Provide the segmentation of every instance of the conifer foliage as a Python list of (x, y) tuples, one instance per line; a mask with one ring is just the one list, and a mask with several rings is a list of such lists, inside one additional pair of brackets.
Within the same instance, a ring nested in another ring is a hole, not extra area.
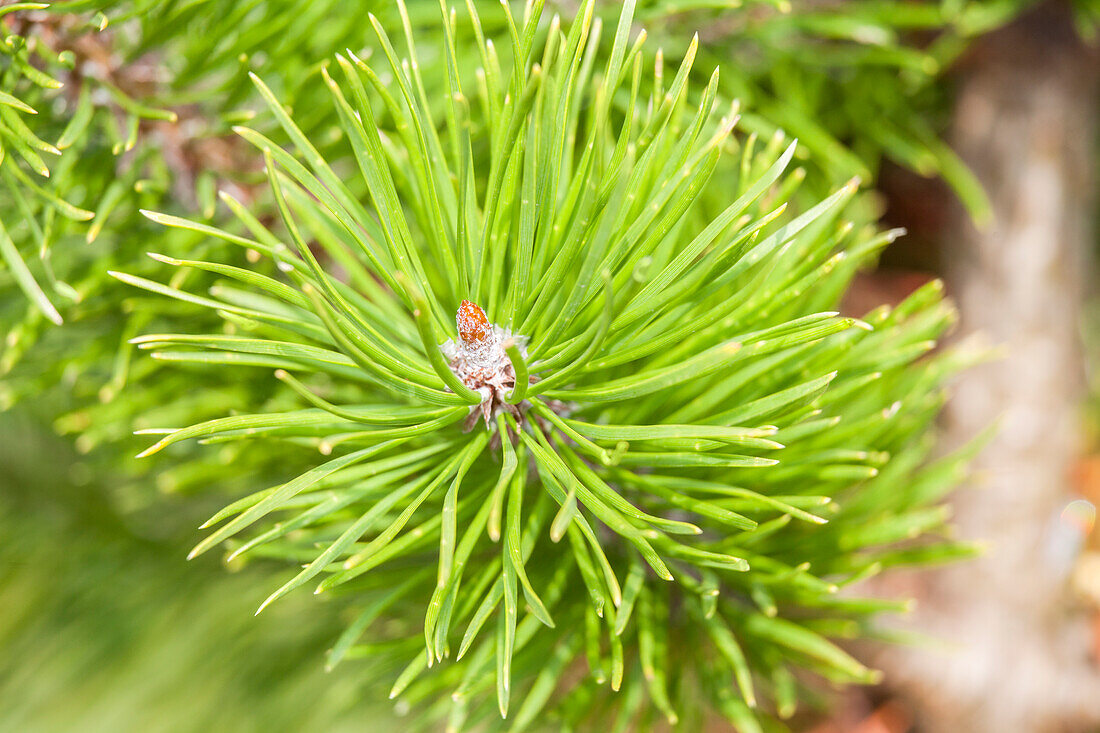
[(603, 38), (590, 0), (565, 24), (533, 2), (498, 38), (488, 37), (469, 5), (474, 53), (458, 53), (459, 19), (443, 7), (439, 65), (446, 92), (428, 95), (419, 39), (405, 14), (399, 39), (370, 17), (381, 51), (368, 59), (344, 51), (321, 72), (354, 166), (332, 166), (263, 79), (252, 79), (285, 137), (236, 128), (262, 155), (277, 220), (262, 221), (228, 197), (236, 222), (223, 228), (151, 211), (147, 217), (170, 228), (194, 231), (246, 249), (249, 266), (155, 255), (154, 260), (235, 283), (210, 294), (119, 271), (120, 281), (215, 312), (223, 325), (209, 332), (150, 333), (134, 340), (155, 357), (195, 371), (239, 370), (282, 382), (288, 408), (227, 415), (184, 428), (143, 431), (158, 436), (145, 455), (191, 439), (278, 454), (278, 445), (313, 447), (317, 458), (289, 480), (238, 498), (209, 520), (192, 556), (226, 545), (232, 558), (271, 557), (300, 565), (260, 608), (303, 586), (346, 597), (359, 613), (328, 654), (328, 663), (369, 656), (362, 674), (387, 678), (422, 725), (536, 727), (549, 716), (573, 725), (665, 719), (692, 727), (708, 715), (723, 715), (742, 730), (760, 730), (760, 718), (792, 716), (798, 704), (800, 668), (834, 681), (869, 682), (877, 676), (832, 641), (871, 633), (874, 615), (905, 604), (855, 597), (842, 588), (889, 566), (947, 559), (969, 550), (946, 541), (895, 544), (942, 528), (947, 514), (937, 502), (958, 477), (965, 455), (927, 464), (928, 429), (942, 401), (942, 381), (967, 360), (953, 350), (928, 353), (954, 317), (934, 282), (898, 306), (851, 319), (835, 312), (847, 284), (898, 233), (851, 226), (844, 217), (858, 180), (810, 206), (788, 206), (802, 178), (789, 169), (798, 142), (740, 135), (737, 107), (717, 94), (719, 74), (693, 75), (698, 40), (690, 41), (677, 68), (665, 69), (633, 27), (633, 1)]
[[(259, 609), (310, 587), (348, 610), (348, 627), (327, 652), (326, 665), (389, 690), (416, 729), (641, 729), (663, 720), (693, 731), (719, 715), (743, 731), (769, 730), (811, 699), (814, 680), (865, 683), (878, 678), (836, 642), (874, 636), (877, 614), (905, 610), (905, 601), (861, 598), (854, 584), (892, 566), (948, 561), (971, 550), (946, 538), (942, 496), (958, 482), (971, 449), (931, 462), (932, 424), (944, 399), (943, 384), (974, 355), (934, 346), (955, 318), (937, 282), (858, 318), (837, 311), (853, 276), (901, 232), (877, 230), (859, 179), (883, 153), (921, 172), (941, 171), (977, 215), (985, 202), (972, 180), (888, 77), (922, 89), (963, 46), (961, 38), (1008, 17), (1017, 2), (847, 4), (839, 11), (760, 0), (734, 15), (703, 2), (462, 3), (319, 0), (70, 2), (61, 9), (30, 2), (2, 6), (0, 130), (0, 406), (65, 391), (69, 412), (54, 417), (82, 453), (97, 449), (105, 485), (125, 476), (128, 503), (155, 507), (150, 487), (230, 496), (190, 555), (223, 550), (234, 564), (263, 561), (286, 575)], [(132, 428), (172, 464), (132, 461), (117, 448)], [(953, 27), (925, 50), (902, 46), (904, 29)], [(714, 18), (707, 42), (678, 33), (697, 17)], [(863, 161), (831, 135), (855, 134)]]

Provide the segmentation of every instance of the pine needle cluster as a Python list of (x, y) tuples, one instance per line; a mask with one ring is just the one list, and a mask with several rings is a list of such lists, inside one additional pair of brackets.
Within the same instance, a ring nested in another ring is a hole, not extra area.
[(232, 245), (241, 255), (223, 260), (151, 255), (192, 277), (170, 281), (115, 271), (121, 281), (209, 312), (215, 329), (141, 334), (131, 343), (195, 375), (235, 373), (275, 388), (252, 412), (222, 416), (186, 427), (142, 430), (159, 436), (145, 456), (192, 439), (301, 465), (298, 475), (240, 497), (211, 518), (193, 556), (226, 544), (230, 559), (270, 558), (302, 565), (261, 607), (302, 586), (344, 597), (360, 611), (327, 658), (369, 657), (368, 675), (388, 678), (421, 724), (534, 726), (550, 716), (576, 728), (614, 722), (620, 730), (659, 716), (692, 729), (712, 713), (749, 732), (797, 710), (800, 669), (834, 681), (866, 683), (877, 677), (834, 641), (873, 634), (876, 613), (904, 609), (904, 603), (855, 597), (844, 588), (893, 565), (943, 561), (970, 551), (941, 537), (947, 516), (939, 501), (962, 475), (965, 453), (928, 464), (929, 430), (943, 400), (942, 382), (971, 358), (966, 352), (931, 350), (955, 316), (934, 281), (894, 308), (846, 318), (836, 308), (853, 275), (899, 234), (853, 224), (845, 215), (859, 186), (854, 180), (810, 205), (793, 205), (804, 177), (790, 167), (798, 142), (739, 133), (739, 108), (720, 95), (720, 74), (696, 72), (697, 39), (668, 70), (633, 26), (635, 3), (628, 1), (605, 39), (590, 0), (570, 23), (546, 17), (539, 1), (514, 18), (506, 5), (502, 34), (487, 33), (472, 3), (464, 23), (444, 7), (435, 77), (425, 79), (424, 47), (401, 4), (399, 43), (370, 15), (379, 51), (368, 59), (346, 50), (319, 72), (341, 133), (321, 148), (286, 106), (258, 75), (252, 80), (279, 130), (234, 129), (261, 154), (273, 218), (262, 219), (232, 195), (222, 197), (234, 220), (219, 226), (171, 214), (146, 212), (158, 225)]

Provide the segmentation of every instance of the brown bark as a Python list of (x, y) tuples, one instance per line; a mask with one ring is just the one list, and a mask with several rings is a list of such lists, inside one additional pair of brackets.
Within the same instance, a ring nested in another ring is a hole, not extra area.
[(979, 231), (960, 210), (946, 235), (947, 286), (959, 305), (963, 332), (981, 331), (1004, 348), (1004, 358), (967, 373), (956, 386), (947, 414), (945, 444), (958, 445), (998, 418), (999, 434), (976, 462), (982, 480), (953, 499), (960, 535), (989, 543), (985, 557), (929, 576), (918, 593), (917, 627), (947, 642), (944, 647), (887, 652), (881, 664), (894, 684), (915, 701), (922, 731), (987, 733), (1078, 730), (1100, 723), (1100, 678), (1090, 656), (1089, 628), (1068, 587), (1072, 530), (1058, 523), (1058, 513), (1072, 497), (1067, 474), (1080, 448), (1078, 411), (1085, 394), (1079, 327), (1093, 230), (1097, 119), (1097, 58), (1075, 36), (1066, 3), (1047, 3), (979, 43), (961, 70), (951, 142), (982, 182), (992, 199), (993, 221)]

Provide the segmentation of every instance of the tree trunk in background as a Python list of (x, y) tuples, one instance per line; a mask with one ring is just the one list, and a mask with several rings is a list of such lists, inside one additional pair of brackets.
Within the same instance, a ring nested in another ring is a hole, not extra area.
[(1074, 532), (1058, 522), (1059, 512), (1072, 498), (1067, 474), (1081, 446), (1079, 410), (1086, 392), (1079, 330), (1085, 283), (1094, 237), (1097, 108), (1095, 55), (1076, 38), (1066, 4), (1048, 3), (979, 43), (961, 67), (952, 139), (955, 148), (984, 184), (993, 204), (994, 220), (979, 232), (960, 210), (945, 236), (948, 288), (960, 308), (962, 333), (981, 331), (1006, 350), (1004, 358), (969, 372), (958, 382), (946, 414), (946, 445), (960, 445), (999, 417), (1000, 432), (974, 465), (982, 478), (953, 499), (960, 536), (988, 542), (987, 556), (928, 576), (914, 592), (920, 601), (913, 620), (917, 628), (947, 642), (942, 647), (888, 651), (879, 660), (893, 685), (915, 701), (921, 730), (930, 733), (994, 733), (1078, 730), (1100, 722), (1100, 679), (1092, 661), (1090, 630), (1068, 587)]

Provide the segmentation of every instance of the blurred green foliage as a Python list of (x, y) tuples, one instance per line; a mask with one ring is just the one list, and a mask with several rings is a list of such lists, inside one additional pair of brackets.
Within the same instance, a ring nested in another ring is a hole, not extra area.
[(299, 598), (257, 620), (250, 611), (267, 590), (255, 573), (226, 574), (217, 563), (185, 563), (178, 548), (187, 541), (202, 510), (187, 502), (164, 500), (153, 513), (120, 509), (107, 476), (91, 476), (89, 466), (66, 442), (42, 433), (31, 414), (0, 416), (0, 603), (5, 610), (0, 616), (0, 730), (33, 733), (79, 733), (315, 730), (361, 731), (367, 718), (378, 725), (371, 730), (401, 729), (389, 707), (377, 704), (383, 691), (366, 689), (351, 669), (325, 674), (320, 650), (333, 642), (342, 625), (340, 607)]

